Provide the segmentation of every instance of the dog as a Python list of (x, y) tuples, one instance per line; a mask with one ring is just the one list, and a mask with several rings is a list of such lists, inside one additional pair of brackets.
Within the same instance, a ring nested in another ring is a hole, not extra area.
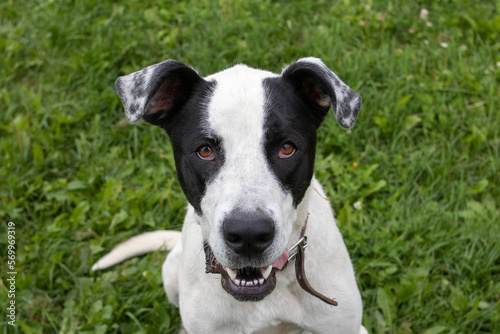
[(192, 333), (367, 333), (362, 324), (362, 303), (349, 255), (335, 221), (331, 206), (313, 172), (318, 129), (331, 108), (340, 126), (347, 129), (353, 126), (361, 106), (361, 98), (319, 59), (310, 57), (300, 59), (284, 68), (280, 74), (238, 65), (203, 78), (190, 66), (171, 59), (117, 79), (116, 88), (124, 106), (126, 118), (132, 123), (142, 119), (165, 130), (170, 138), (179, 182), (189, 204), (181, 232), (171, 231), (149, 232), (130, 239), (119, 245), (95, 264), (91, 270), (104, 269), (128, 258), (160, 249), (171, 250), (162, 268), (163, 283), (169, 302), (179, 307), (184, 331)]

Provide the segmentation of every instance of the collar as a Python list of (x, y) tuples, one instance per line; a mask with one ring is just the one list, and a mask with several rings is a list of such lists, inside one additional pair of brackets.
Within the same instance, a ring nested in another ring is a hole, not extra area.
[(313, 288), (312, 288), (307, 279), (304, 268), (305, 250), (308, 246), (306, 232), (309, 215), (308, 213), (306, 220), (302, 229), (300, 239), (291, 247), (290, 251), (290, 255), (287, 261), (287, 263), (295, 259), (295, 267), (296, 277), (299, 284), (305, 291), (321, 300), (330, 305), (336, 306), (339, 304), (335, 300), (335, 298), (330, 298), (320, 293)]

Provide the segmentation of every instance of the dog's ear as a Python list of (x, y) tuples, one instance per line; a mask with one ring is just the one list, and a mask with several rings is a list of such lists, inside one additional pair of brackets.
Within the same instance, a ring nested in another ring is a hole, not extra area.
[(348, 86), (319, 59), (310, 57), (308, 58), (303, 58), (285, 68), (282, 73), (282, 78), (291, 84), (294, 89), (296, 94), (302, 99), (311, 110), (313, 118), (319, 127), (332, 105), (337, 122), (344, 128), (351, 128), (354, 124), (361, 106), (361, 97)]
[(148, 67), (144, 69), (125, 76), (119, 77), (116, 81), (116, 88), (119, 95), (125, 108), (125, 114), (130, 123), (137, 122), (141, 117), (148, 122), (160, 126), (164, 126), (168, 118), (172, 113), (181, 108), (191, 95), (197, 85), (204, 80), (198, 74), (194, 69), (182, 63), (172, 60), (165, 61)]

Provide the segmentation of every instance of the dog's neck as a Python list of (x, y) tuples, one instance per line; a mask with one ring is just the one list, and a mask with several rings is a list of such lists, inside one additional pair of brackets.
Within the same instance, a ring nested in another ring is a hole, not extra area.
[(309, 207), (310, 197), (314, 195), (314, 188), (313, 183), (314, 177), (309, 187), (305, 194), (303, 199), (297, 207), (297, 217), (293, 225), (292, 236), (289, 242), (288, 247), (290, 247), (298, 241), (304, 235), (303, 231), (305, 231), (306, 223), (308, 219), (309, 211)]
[(309, 283), (307, 279), (304, 266), (305, 250), (308, 246), (307, 241), (307, 229), (309, 221), (309, 202), (310, 196), (320, 196), (328, 201), (327, 199), (323, 197), (313, 185), (313, 181), (311, 184), (303, 200), (298, 207), (298, 216), (294, 226), (294, 231), (293, 235), (299, 235), (298, 241), (293, 241), (295, 242), (291, 247), (289, 244), (290, 256), (287, 263), (293, 260), (295, 261), (295, 267), (296, 277), (299, 284), (305, 291), (330, 305), (337, 306), (338, 304), (335, 300), (335, 298), (331, 298), (324, 295), (315, 290)]

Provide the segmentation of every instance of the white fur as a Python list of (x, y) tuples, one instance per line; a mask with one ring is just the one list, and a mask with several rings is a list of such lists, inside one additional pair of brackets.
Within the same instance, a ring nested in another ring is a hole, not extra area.
[[(264, 148), (264, 90), (262, 84), (264, 78), (277, 76), (269, 72), (252, 69), (243, 65), (239, 65), (207, 78), (207, 80), (216, 79), (217, 86), (208, 108), (208, 121), (212, 130), (220, 137), (224, 148), (225, 162), (216, 179), (207, 186), (206, 194), (201, 203), (203, 214), (201, 226), (204, 239), (209, 241), (211, 248), (219, 262), (226, 267), (235, 268), (248, 266), (261, 267), (270, 264), (284, 252), (291, 233), (291, 225), (284, 223), (294, 221), (296, 216), (291, 195), (283, 192), (278, 181), (269, 169)], [(241, 264), (230, 260), (227, 256), (227, 246), (222, 236), (222, 223), (225, 216), (236, 208), (251, 212), (258, 208), (266, 212), (275, 222), (275, 235), (277, 236), (262, 262)]]

